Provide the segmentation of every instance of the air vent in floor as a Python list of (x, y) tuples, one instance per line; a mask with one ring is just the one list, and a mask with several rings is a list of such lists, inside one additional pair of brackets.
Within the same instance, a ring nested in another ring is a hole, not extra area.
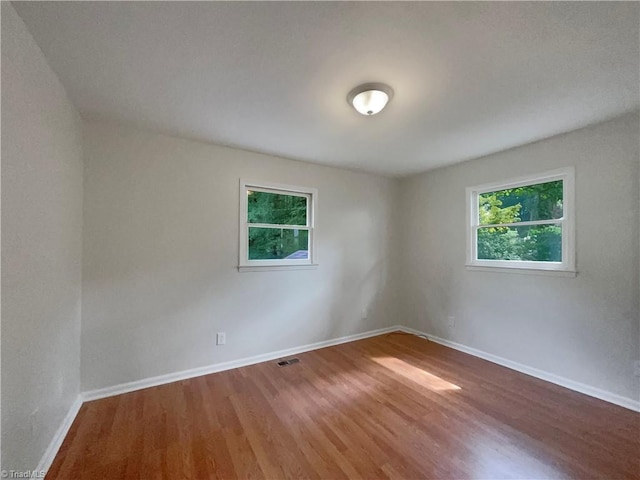
[(289, 365), (298, 363), (301, 361), (297, 358), (292, 358), (286, 360), (278, 361), (277, 364), (280, 367), (288, 366)]

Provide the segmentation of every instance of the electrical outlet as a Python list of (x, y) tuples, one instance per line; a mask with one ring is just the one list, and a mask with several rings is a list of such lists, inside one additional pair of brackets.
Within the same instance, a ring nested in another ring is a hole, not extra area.
[(455, 325), (455, 317), (453, 316), (448, 316), (448, 326), (450, 327), (454, 327)]
[(216, 344), (219, 345), (225, 345), (226, 343), (226, 333), (224, 332), (218, 332), (217, 335), (216, 340)]
[(363, 308), (361, 312), (361, 317), (363, 320), (368, 318), (368, 310), (367, 308)]
[(634, 363), (634, 375), (640, 377), (640, 360), (636, 360)]

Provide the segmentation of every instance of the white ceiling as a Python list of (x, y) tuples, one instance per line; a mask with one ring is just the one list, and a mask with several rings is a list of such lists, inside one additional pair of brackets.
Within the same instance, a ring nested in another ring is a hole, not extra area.
[[(359, 2), (13, 2), (82, 115), (112, 119), (163, 132), (308, 161), (392, 175), (404, 175), (484, 155), (594, 123), (640, 107), (639, 3), (631, 2), (504, 3), (458, 2), (445, 3)], [(371, 81), (388, 83), (396, 93), (386, 110), (374, 117), (362, 117), (346, 103), (346, 95), (355, 85)]]

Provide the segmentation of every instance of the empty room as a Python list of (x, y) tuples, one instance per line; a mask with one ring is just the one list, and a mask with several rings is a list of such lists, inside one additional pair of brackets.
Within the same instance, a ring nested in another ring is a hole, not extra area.
[(1, 477), (64, 479), (576, 479), (640, 479), (640, 2), (69, 2), (1, 2)]

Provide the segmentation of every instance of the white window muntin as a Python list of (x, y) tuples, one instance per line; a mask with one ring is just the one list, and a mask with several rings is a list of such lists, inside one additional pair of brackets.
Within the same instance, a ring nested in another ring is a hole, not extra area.
[[(575, 171), (573, 167), (564, 168), (519, 178), (466, 188), (467, 204), (467, 266), (558, 271), (575, 272), (575, 219), (574, 215), (575, 203), (574, 179)], [(562, 231), (562, 262), (525, 261), (521, 260), (490, 260), (477, 258), (477, 231), (490, 226), (479, 226), (478, 198), (481, 194), (513, 188), (550, 182), (558, 180), (563, 180), (563, 216), (558, 219), (541, 220), (499, 224), (492, 224), (490, 227), (505, 227), (543, 225), (548, 224), (561, 225)]]
[[(240, 234), (239, 249), (239, 267), (270, 267), (315, 265), (317, 261), (314, 230), (317, 200), (317, 189), (269, 182), (240, 179), (240, 217), (239, 230)], [(249, 260), (248, 256), (249, 248), (249, 227), (260, 228), (275, 228), (308, 231), (308, 259), (271, 259)], [(248, 191), (253, 191), (286, 195), (303, 197), (307, 199), (306, 206), (306, 226), (257, 223), (248, 223), (248, 206), (247, 199)]]

